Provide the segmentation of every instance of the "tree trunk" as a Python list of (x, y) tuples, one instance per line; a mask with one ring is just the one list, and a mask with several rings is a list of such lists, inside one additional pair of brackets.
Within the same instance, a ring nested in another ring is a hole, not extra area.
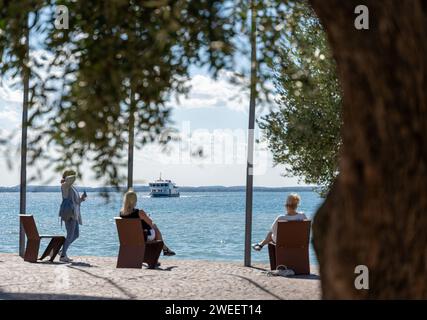
[[(427, 2), (423, 0), (402, 1), (398, 0), (379, 1), (369, 0), (362, 2), (369, 8), (370, 30), (358, 30), (354, 27), (355, 7), (361, 3), (357, 0), (309, 0), (326, 30), (337, 63), (339, 76), (343, 92), (343, 146), (340, 162), (340, 175), (314, 220), (313, 229), (314, 244), (320, 265), (323, 297), (328, 299), (427, 298), (427, 106)], [(357, 290), (354, 285), (356, 265), (366, 265), (369, 270), (369, 290)]]

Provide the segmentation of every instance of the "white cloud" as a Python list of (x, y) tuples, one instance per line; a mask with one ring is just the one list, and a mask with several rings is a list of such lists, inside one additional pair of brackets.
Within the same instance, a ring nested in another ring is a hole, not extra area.
[(22, 90), (15, 90), (11, 89), (8, 85), (4, 83), (0, 83), (0, 121), (1, 127), (13, 125), (17, 124), (19, 121), (20, 108), (22, 103)]
[(4, 83), (0, 83), (0, 97), (3, 101), (8, 102), (17, 103), (21, 103), (22, 101), (22, 91), (20, 90), (12, 90), (8, 85)]
[(16, 111), (12, 110), (2, 110), (4, 111), (0, 111), (0, 121), (6, 121), (14, 123), (18, 121), (18, 114)]
[[(15, 126), (20, 123), (23, 96), (22, 87), (18, 89), (15, 88), (16, 84), (20, 85), (20, 78), (12, 79), (6, 76), (7, 77), (0, 78), (0, 129), (4, 129), (13, 126)], [(33, 50), (30, 52), (31, 58), (30, 66), (36, 69), (39, 76), (44, 80), (48, 77), (47, 69), (47, 62), (52, 62), (53, 56), (46, 51), (41, 49), (38, 50)], [(50, 74), (54, 74), (60, 77), (61, 73), (56, 68), (50, 70)], [(36, 61), (42, 67), (36, 68), (34, 66)], [(48, 97), (52, 96), (48, 93)]]
[(190, 81), (191, 89), (187, 97), (181, 96), (178, 104), (174, 105), (176, 108), (183, 109), (223, 108), (227, 108), (236, 111), (245, 112), (248, 108), (249, 101), (247, 93), (243, 92), (241, 87), (235, 84), (231, 84), (229, 80), (232, 74), (229, 72), (220, 72), (220, 73), (216, 81), (207, 75), (197, 74)]

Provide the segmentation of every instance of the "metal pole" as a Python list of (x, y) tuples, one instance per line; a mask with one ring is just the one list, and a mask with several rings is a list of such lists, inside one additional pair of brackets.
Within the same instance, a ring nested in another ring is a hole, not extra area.
[(251, 51), (251, 66), (250, 89), (249, 123), (248, 126), (248, 150), (247, 159), (246, 182), (246, 199), (245, 234), (245, 249), (244, 266), (251, 266), (251, 243), (252, 221), (253, 186), (253, 164), (254, 142), (255, 111), (256, 103), (257, 64), (256, 45), (256, 11), (255, 0), (251, 1), (251, 31), (250, 35)]
[(128, 189), (133, 187), (133, 171), (134, 149), (134, 136), (135, 114), (135, 103), (134, 94), (131, 90), (130, 104), (129, 127), (129, 135), (128, 156), (128, 181), (127, 185)]
[[(26, 191), (27, 183), (26, 179), (27, 175), (27, 133), (28, 111), (29, 91), (29, 87), (30, 71), (28, 63), (29, 63), (29, 29), (26, 24), (26, 38), (25, 42), (26, 50), (26, 55), (24, 60), (23, 71), (23, 100), (22, 123), (21, 146), (21, 159), (20, 182), (20, 214), (26, 214)], [(22, 258), (24, 256), (25, 246), (25, 233), (22, 225), (20, 222), (19, 231), (19, 254)]]

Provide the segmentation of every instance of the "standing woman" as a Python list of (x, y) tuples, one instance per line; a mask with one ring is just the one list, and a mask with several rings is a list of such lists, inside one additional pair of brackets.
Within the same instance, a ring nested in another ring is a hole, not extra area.
[(66, 239), (63, 246), (61, 253), (60, 261), (63, 262), (68, 262), (66, 263), (73, 261), (67, 255), (67, 251), (69, 247), (79, 236), (79, 225), (83, 224), (80, 212), (80, 206), (81, 202), (85, 201), (87, 196), (85, 192), (80, 198), (79, 192), (73, 185), (76, 179), (77, 175), (74, 170), (68, 170), (63, 173), (61, 183), (61, 187), (63, 202), (67, 200), (70, 204), (72, 209), (72, 213), (69, 217), (65, 217), (60, 214), (61, 220), (64, 221), (67, 233)]

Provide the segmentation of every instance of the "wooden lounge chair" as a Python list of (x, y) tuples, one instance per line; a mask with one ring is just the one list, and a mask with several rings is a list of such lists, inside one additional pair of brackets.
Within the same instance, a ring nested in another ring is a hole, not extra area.
[(117, 268), (142, 268), (143, 262), (147, 263), (149, 268), (155, 268), (158, 262), (159, 257), (163, 247), (163, 241), (159, 240), (151, 241), (147, 242), (145, 241), (140, 219), (134, 218), (126, 218), (116, 217), (115, 219), (117, 228), (120, 245), (117, 263)]
[[(26, 235), (27, 239), (27, 243), (24, 256), (24, 261), (31, 262), (35, 263), (37, 260), (42, 260), (46, 257), (50, 255), (50, 261), (52, 262), (55, 258), (63, 244), (65, 240), (65, 236), (47, 235), (39, 235), (33, 215), (20, 215), (20, 223), (22, 223), (24, 231)], [(50, 238), (51, 240), (48, 245), (41, 257), (38, 259), (38, 255), (41, 239)]]
[(269, 249), (270, 263), (271, 270), (276, 270), (277, 266), (283, 265), (291, 269), (297, 274), (310, 274), (309, 253), (309, 239), (310, 235), (311, 221), (279, 221), (277, 228), (277, 236), (276, 243), (269, 243), (268, 248)]

